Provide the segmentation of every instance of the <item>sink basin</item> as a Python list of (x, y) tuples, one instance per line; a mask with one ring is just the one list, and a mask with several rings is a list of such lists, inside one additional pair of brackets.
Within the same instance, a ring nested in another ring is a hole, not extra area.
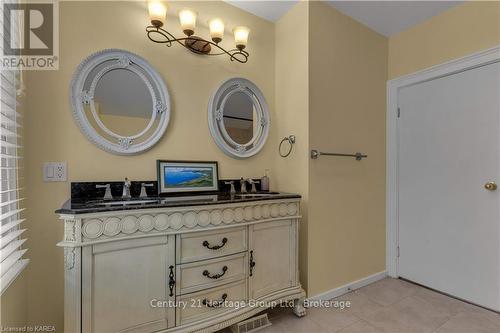
[(278, 192), (268, 192), (266, 193), (241, 193), (234, 195), (237, 197), (269, 197), (274, 196), (280, 193)]
[(157, 202), (157, 200), (151, 200), (143, 199), (145, 200), (141, 200), (115, 201), (102, 202), (95, 204), (98, 206), (105, 206), (124, 205), (126, 206), (131, 205), (137, 205), (155, 202)]

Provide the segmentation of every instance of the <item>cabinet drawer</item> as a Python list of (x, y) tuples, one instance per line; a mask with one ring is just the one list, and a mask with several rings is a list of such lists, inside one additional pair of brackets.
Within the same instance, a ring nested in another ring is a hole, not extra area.
[(177, 312), (177, 322), (181, 325), (213, 316), (222, 312), (230, 311), (242, 307), (247, 300), (247, 284), (246, 279), (240, 281), (196, 293), (187, 294), (180, 297), (181, 301), (185, 306), (180, 307)]
[(247, 227), (237, 227), (220, 230), (182, 234), (177, 236), (177, 263), (183, 263), (192, 262), (207, 259), (219, 257), (226, 255), (242, 252), (247, 250)]
[(246, 252), (214, 259), (179, 265), (177, 269), (178, 271), (177, 275), (180, 282), (180, 294), (184, 294), (201, 290), (244, 279), (247, 275), (248, 260)]

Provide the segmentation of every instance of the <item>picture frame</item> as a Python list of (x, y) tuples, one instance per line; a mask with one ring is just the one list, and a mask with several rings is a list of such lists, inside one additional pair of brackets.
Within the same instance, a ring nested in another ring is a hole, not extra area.
[(219, 180), (218, 175), (218, 161), (187, 161), (165, 160), (157, 160), (157, 169), (158, 195), (177, 193), (200, 192), (215, 192), (219, 190), (218, 184)]

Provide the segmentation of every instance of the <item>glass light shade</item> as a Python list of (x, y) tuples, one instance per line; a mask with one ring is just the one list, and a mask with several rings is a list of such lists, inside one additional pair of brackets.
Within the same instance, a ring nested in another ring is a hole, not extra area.
[(212, 39), (215, 43), (219, 43), (222, 39), (224, 34), (224, 24), (221, 19), (215, 18), (210, 20), (208, 23), (209, 23), (210, 35)]
[(179, 18), (181, 26), (182, 29), (185, 34), (189, 36), (193, 34), (196, 24), (197, 13), (191, 10), (187, 9), (184, 9), (179, 12)]
[(150, 20), (153, 25), (156, 26), (161, 26), (165, 23), (167, 11), (167, 6), (162, 3), (158, 1), (150, 1), (148, 4), (148, 8)]
[(242, 49), (243, 49), (247, 46), (248, 40), (248, 36), (250, 31), (249, 28), (242, 26), (238, 26), (233, 29), (236, 47), (241, 50)]

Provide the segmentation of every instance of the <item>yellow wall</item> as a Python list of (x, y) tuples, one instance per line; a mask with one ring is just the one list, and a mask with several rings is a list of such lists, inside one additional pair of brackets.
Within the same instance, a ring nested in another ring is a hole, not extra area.
[[(249, 43), (250, 61), (244, 65), (232, 63), (225, 57), (206, 58), (194, 55), (179, 47), (170, 48), (147, 41), (143, 27), (148, 23), (145, 3), (141, 2), (60, 2), (60, 71), (27, 72), (27, 114), (25, 118), (26, 138), (26, 180), (29, 185), (27, 206), (30, 266), (2, 297), (2, 303), (18, 298), (26, 302), (9, 302), (9, 308), (2, 307), (2, 315), (10, 314), (11, 322), (28, 320), (32, 324), (55, 325), (62, 332), (63, 318), (63, 251), (55, 245), (62, 237), (62, 224), (53, 212), (69, 197), (69, 183), (42, 183), (42, 164), (46, 161), (68, 161), (69, 181), (116, 180), (127, 177), (134, 180), (155, 179), (155, 159), (219, 160), (221, 177), (261, 176), (265, 169), (271, 169), (271, 185), (280, 190), (298, 192), (303, 195), (300, 260), (301, 279), (310, 297), (385, 269), (385, 84), (388, 75), (392, 78), (499, 44), (500, 4), (474, 2), (461, 5), (388, 40), (322, 2), (300, 2), (274, 25), (220, 1), (184, 3), (200, 12), (200, 35), (208, 36), (205, 24), (209, 17), (219, 16), (228, 23), (228, 32), (236, 23), (249, 26), (252, 30)], [(164, 77), (172, 98), (172, 116), (167, 133), (152, 150), (134, 157), (120, 157), (103, 152), (87, 141), (74, 124), (68, 100), (68, 89), (73, 72), (82, 59), (91, 53), (106, 48), (123, 48), (145, 57)], [(221, 81), (234, 76), (248, 77), (261, 88), (270, 106), (271, 122), (270, 138), (260, 155), (242, 161), (229, 158), (219, 150), (210, 137), (206, 115), (209, 96)], [(343, 158), (325, 157), (311, 161), (308, 156), (311, 147), (325, 151), (364, 152), (370, 156), (361, 162)], [(291, 133), (298, 137), (291, 157), (283, 159), (276, 154), (279, 140)], [(171, 1), (167, 26), (178, 27), (175, 11), (181, 6)], [(226, 46), (232, 43), (227, 32)]]
[[(275, 41), (276, 45), (275, 76), (276, 86), (275, 90), (276, 110), (279, 120), (276, 130), (279, 140), (292, 134), (296, 136), (297, 141), (290, 156), (286, 158), (278, 157), (275, 168), (276, 172), (277, 187), (279, 190), (302, 194), (301, 212), (303, 216), (300, 229), (300, 279), (303, 286), (307, 288), (307, 227), (308, 183), (309, 115), (308, 42), (308, 25), (309, 17), (308, 12), (309, 8), (307, 2), (301, 2), (293, 7), (275, 24)], [(282, 148), (283, 152), (287, 151), (289, 145), (285, 142)], [(300, 47), (294, 47), (298, 41), (300, 41)]]
[(407, 74), (489, 48), (500, 45), (500, 1), (470, 1), (444, 12), (389, 39), (389, 79)]
[(328, 152), (353, 152), (360, 151), (368, 154), (368, 158), (360, 162), (350, 158), (321, 157), (317, 160), (310, 160), (309, 174), (308, 242), (308, 295), (315, 295), (385, 270), (385, 91), (387, 76), (387, 39), (339, 12), (327, 4), (318, 1), (310, 3), (309, 60), (309, 128), (310, 148)]
[[(206, 23), (210, 17), (221, 17), (227, 24), (225, 45), (232, 47), (231, 29), (238, 23), (252, 28), (248, 49), (251, 54), (248, 64), (233, 63), (226, 57), (199, 57), (178, 46), (168, 47), (150, 42), (143, 31), (148, 22), (146, 5), (142, 2), (100, 2), (60, 2), (60, 69), (56, 71), (34, 71), (27, 74), (28, 89), (27, 93), (26, 140), (27, 182), (29, 186), (27, 205), (29, 228), (29, 256), (32, 260), (27, 270), (29, 303), (28, 314), (30, 323), (56, 325), (59, 332), (63, 326), (63, 251), (55, 245), (62, 239), (63, 226), (54, 212), (69, 196), (69, 181), (118, 180), (128, 177), (133, 180), (156, 179), (155, 159), (219, 160), (220, 177), (261, 177), (267, 168), (274, 172), (273, 163), (277, 155), (277, 116), (274, 107), (274, 25), (222, 2), (181, 3), (200, 12), (198, 33), (208, 37)], [(111, 155), (92, 145), (80, 132), (74, 122), (68, 100), (70, 80), (78, 64), (91, 53), (105, 48), (122, 48), (143, 56), (160, 72), (169, 87), (172, 106), (171, 120), (166, 134), (153, 149), (137, 156), (129, 157)], [(256, 83), (262, 90), (270, 107), (271, 122), (270, 137), (261, 153), (249, 159), (238, 160), (227, 157), (211, 139), (207, 122), (207, 106), (210, 95), (221, 81), (234, 76), (246, 77)], [(42, 166), (44, 161), (68, 161), (68, 183), (43, 183), (42, 178)], [(167, 25), (177, 33), (181, 33), (175, 14), (180, 4), (171, 2)], [(276, 184), (273, 177), (271, 185)]]

